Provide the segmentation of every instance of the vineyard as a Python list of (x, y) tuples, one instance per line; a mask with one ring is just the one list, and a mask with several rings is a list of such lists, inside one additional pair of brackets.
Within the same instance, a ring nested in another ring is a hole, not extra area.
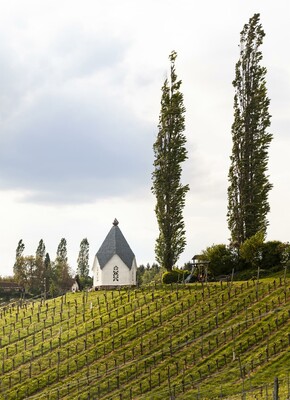
[(255, 393), (255, 399), (267, 399), (266, 385), (273, 382), (275, 375), (284, 380), (286, 392), (290, 361), (290, 324), (289, 285), (284, 277), (272, 279), (242, 282), (155, 286), (139, 289), (70, 293), (54, 299), (14, 302), (0, 308), (0, 396), (2, 400), (29, 399), (166, 399), (174, 398), (189, 399), (241, 398), (234, 395), (245, 393)]

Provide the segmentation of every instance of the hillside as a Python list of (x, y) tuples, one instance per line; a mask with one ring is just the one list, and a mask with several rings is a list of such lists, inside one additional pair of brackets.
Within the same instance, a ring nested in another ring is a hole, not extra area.
[(236, 394), (246, 393), (255, 392), (256, 398), (265, 399), (268, 392), (272, 394), (272, 385), (275, 375), (286, 385), (290, 362), (290, 326), (289, 283), (279, 278), (259, 281), (235, 282), (231, 285), (226, 283), (196, 284), (152, 287), (141, 290), (122, 290), (69, 294), (50, 300), (11, 303), (0, 310), (0, 369), (1, 373), (0, 390), (1, 399), (167, 399), (171, 398), (197, 399), (231, 398)]

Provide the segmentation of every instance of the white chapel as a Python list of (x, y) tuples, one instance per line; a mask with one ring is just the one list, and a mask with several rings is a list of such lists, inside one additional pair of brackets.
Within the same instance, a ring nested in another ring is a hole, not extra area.
[(94, 263), (92, 268), (93, 274), (93, 285), (95, 289), (101, 289), (125, 286), (131, 286), (136, 285), (136, 277), (137, 265), (135, 256), (121, 231), (119, 227), (119, 222), (115, 218), (113, 225), (95, 256)]

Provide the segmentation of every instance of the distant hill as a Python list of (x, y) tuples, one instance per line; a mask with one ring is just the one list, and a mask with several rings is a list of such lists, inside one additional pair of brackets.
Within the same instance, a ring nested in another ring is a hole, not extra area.
[(281, 391), (286, 390), (290, 361), (290, 284), (280, 277), (255, 281), (224, 283), (154, 286), (145, 289), (104, 291), (85, 293), (70, 293), (55, 299), (11, 303), (0, 309), (0, 399), (22, 399), (188, 399), (241, 398), (242, 393), (248, 394), (246, 398), (266, 399), (266, 393), (272, 394), (274, 378), (279, 377)]

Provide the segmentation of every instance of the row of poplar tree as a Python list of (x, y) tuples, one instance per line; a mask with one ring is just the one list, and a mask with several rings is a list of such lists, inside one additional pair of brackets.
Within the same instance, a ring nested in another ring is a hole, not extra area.
[(86, 238), (81, 241), (77, 262), (77, 270), (75, 275), (68, 264), (67, 249), (67, 242), (65, 238), (62, 238), (57, 248), (55, 260), (52, 261), (46, 249), (43, 239), (40, 240), (38, 246), (34, 255), (24, 256), (25, 245), (22, 239), (19, 242), (16, 251), (16, 257), (13, 269), (14, 276), (13, 278), (25, 292), (34, 295), (43, 294), (47, 296), (56, 296), (62, 294), (71, 288), (74, 281), (77, 280), (81, 288), (92, 286), (92, 280), (89, 275), (89, 244)]
[[(231, 130), (232, 136), (232, 152), (230, 159), (227, 220), (231, 236), (230, 245), (238, 253), (241, 246), (245, 241), (258, 234), (265, 239), (268, 224), (267, 215), (270, 209), (268, 195), (272, 187), (267, 174), (268, 162), (268, 149), (272, 139), (272, 134), (268, 132), (270, 121), (269, 107), (270, 101), (267, 95), (266, 80), (266, 68), (261, 65), (262, 53), (260, 49), (265, 34), (261, 24), (259, 14), (254, 14), (245, 25), (240, 34), (240, 55), (235, 67), (235, 78), (233, 82), (234, 92), (234, 119)], [(156, 259), (160, 265), (170, 271), (176, 263), (186, 244), (183, 210), (189, 185), (183, 185), (181, 181), (182, 170), (181, 165), (187, 158), (185, 127), (185, 108), (183, 102), (183, 95), (180, 89), (182, 81), (177, 78), (175, 67), (175, 62), (177, 54), (173, 51), (170, 55), (170, 75), (165, 81), (162, 88), (161, 107), (157, 137), (153, 147), (154, 151), (154, 170), (152, 176), (153, 185), (151, 190), (156, 197), (156, 205), (155, 209), (159, 230), (155, 248)]]

